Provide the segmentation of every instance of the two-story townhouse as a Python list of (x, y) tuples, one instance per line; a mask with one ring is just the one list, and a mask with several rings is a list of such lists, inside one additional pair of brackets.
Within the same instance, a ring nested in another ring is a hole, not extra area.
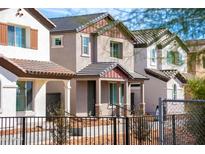
[(188, 72), (192, 74), (194, 76), (201, 78), (201, 77), (205, 77), (205, 40), (203, 39), (199, 39), (201, 40), (188, 40), (187, 39), (186, 44), (190, 51), (188, 55), (188, 64), (187, 62), (188, 68)]
[(70, 98), (70, 80), (74, 74), (73, 72), (55, 63), (50, 61), (50, 39), (49, 31), (56, 26), (41, 14), (38, 10), (30, 8), (22, 9), (24, 8), (14, 8), (10, 9), (0, 9), (0, 117), (13, 116), (46, 116), (46, 83), (49, 81), (60, 81), (65, 84), (65, 88), (64, 92), (66, 95), (65, 107), (69, 112)]
[[(57, 26), (51, 32), (51, 60), (63, 66), (72, 70), (77, 73), (77, 77), (71, 80), (71, 113), (78, 115), (87, 115), (91, 116), (110, 115), (119, 114), (126, 115), (128, 110), (126, 109), (134, 108), (134, 104), (130, 104), (130, 94), (131, 84), (135, 83), (141, 86), (139, 103), (141, 106), (141, 111), (143, 112), (145, 104), (144, 103), (144, 81), (148, 78), (134, 71), (134, 59), (133, 55), (134, 51), (133, 43), (136, 41), (134, 36), (126, 27), (123, 23), (115, 20), (112, 16), (107, 13), (98, 13), (96, 14), (90, 14), (78, 16), (74, 16), (55, 18), (49, 19)], [(60, 93), (62, 94), (61, 98), (63, 99), (63, 94), (60, 90), (61, 88), (58, 83), (52, 83), (48, 85), (48, 90), (52, 93)], [(59, 91), (56, 91), (55, 87), (58, 87)]]
[[(189, 50), (183, 42), (177, 35), (172, 33), (168, 29), (161, 28), (157, 29), (153, 29), (137, 30), (133, 32), (138, 41), (135, 45), (135, 70), (147, 76), (151, 79), (145, 83), (145, 92), (146, 112), (154, 114), (157, 108), (159, 97), (166, 99), (185, 99), (185, 90), (184, 90), (187, 79), (191, 75), (187, 73), (187, 54)], [(175, 104), (175, 108), (178, 108), (178, 110), (172, 112), (183, 111), (183, 104), (180, 106), (176, 106), (176, 103), (171, 103), (172, 105)], [(169, 109), (172, 109), (168, 107), (166, 111), (170, 113)]]

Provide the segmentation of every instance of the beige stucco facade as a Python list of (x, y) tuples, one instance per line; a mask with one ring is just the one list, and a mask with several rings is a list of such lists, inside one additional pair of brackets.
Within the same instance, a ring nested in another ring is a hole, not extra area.
[[(65, 67), (70, 69), (76, 73), (92, 63), (101, 62), (117, 62), (130, 72), (134, 72), (134, 55), (133, 57), (134, 48), (132, 42), (129, 37), (126, 39), (101, 35), (94, 35), (90, 33), (85, 33), (79, 32), (75, 33), (71, 32), (62, 32), (64, 33), (56, 32), (51, 32), (51, 38), (59, 35), (63, 35), (63, 43), (61, 47), (51, 47), (51, 60)], [(79, 115), (88, 115), (88, 110), (87, 112), (88, 104), (87, 99), (88, 81), (96, 81), (97, 85), (97, 79), (95, 78), (80, 79), (76, 78), (71, 80), (71, 113)], [(117, 79), (115, 80), (109, 79), (109, 81), (100, 81), (100, 90), (95, 90), (101, 92), (100, 97), (96, 92), (96, 102), (100, 101), (99, 105), (101, 109), (100, 110), (101, 115), (111, 115), (111, 108), (109, 105), (109, 82), (121, 83), (121, 81)], [(114, 41), (119, 42), (123, 44), (123, 58), (121, 59), (115, 58), (110, 56), (110, 41)], [(82, 55), (82, 37), (84, 36), (89, 37), (89, 55)], [(57, 84), (50, 83), (47, 87), (47, 91), (52, 93)], [(60, 87), (56, 89), (62, 89), (64, 85), (57, 85)], [(127, 99), (130, 99), (130, 95), (129, 93), (129, 97), (126, 90)], [(62, 92), (58, 90), (54, 92)], [(129, 107), (130, 105), (130, 100), (129, 101)], [(125, 83), (128, 84), (128, 81)], [(142, 82), (136, 82), (141, 83)]]

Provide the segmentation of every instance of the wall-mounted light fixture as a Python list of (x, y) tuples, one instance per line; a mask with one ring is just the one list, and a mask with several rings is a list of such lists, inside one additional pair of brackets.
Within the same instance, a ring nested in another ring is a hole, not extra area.
[(19, 8), (17, 11), (16, 16), (22, 17), (23, 16), (22, 9)]

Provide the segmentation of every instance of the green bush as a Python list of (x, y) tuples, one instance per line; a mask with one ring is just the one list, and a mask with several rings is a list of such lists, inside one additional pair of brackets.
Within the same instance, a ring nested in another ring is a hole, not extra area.
[[(192, 134), (193, 138), (194, 136), (195, 144), (205, 144), (205, 103), (201, 103), (194, 102), (190, 103), (186, 103), (186, 109), (188, 116), (187, 122), (186, 124), (188, 131)], [(198, 99), (205, 100), (205, 78), (194, 78), (196, 79), (189, 80), (186, 88), (187, 88), (188, 91), (192, 98), (193, 99)]]

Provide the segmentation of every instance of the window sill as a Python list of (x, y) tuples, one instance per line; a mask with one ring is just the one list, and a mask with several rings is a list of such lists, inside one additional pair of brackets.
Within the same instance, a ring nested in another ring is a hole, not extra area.
[(16, 111), (18, 117), (19, 116), (34, 116), (35, 114), (35, 112), (33, 111)]
[(86, 54), (81, 54), (81, 57), (84, 57), (89, 58), (91, 56)]
[(65, 46), (51, 46), (51, 48), (63, 48)]

